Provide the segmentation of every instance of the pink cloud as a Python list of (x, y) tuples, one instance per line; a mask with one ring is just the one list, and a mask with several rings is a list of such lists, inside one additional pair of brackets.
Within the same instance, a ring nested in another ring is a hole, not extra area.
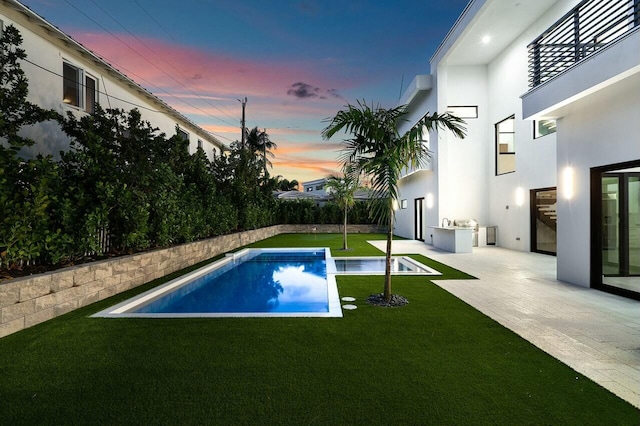
[[(308, 63), (257, 60), (250, 60), (235, 56), (169, 43), (155, 39), (141, 39), (144, 44), (129, 35), (123, 34), (116, 35), (125, 44), (103, 34), (90, 32), (75, 32), (73, 37), (98, 54), (114, 64), (126, 64), (126, 68), (141, 78), (163, 89), (175, 92), (184, 92), (183, 84), (191, 91), (208, 96), (234, 98), (239, 96), (274, 97), (286, 98), (286, 91), (296, 82), (305, 81), (328, 90), (351, 83), (344, 81), (333, 81), (324, 74), (316, 71), (314, 64)], [(147, 83), (139, 81), (143, 86)], [(137, 77), (130, 75), (133, 79)]]
[[(280, 174), (289, 179), (312, 180), (339, 171), (338, 158), (339, 143), (322, 143), (321, 130), (324, 126), (323, 120), (334, 115), (346, 102), (337, 96), (340, 91), (353, 86), (354, 81), (336, 78), (324, 71), (323, 59), (318, 63), (288, 61), (250, 60), (237, 55), (231, 55), (150, 39), (142, 39), (143, 44), (129, 35), (117, 35), (126, 45), (110, 36), (91, 32), (74, 32), (73, 37), (134, 80), (162, 98), (174, 108), (229, 144), (240, 137), (240, 124), (241, 106), (237, 99), (248, 96), (247, 125), (265, 128), (279, 147), (275, 152), (273, 174)], [(317, 94), (317, 96), (301, 96), (309, 93)], [(213, 117), (220, 123), (210, 123)], [(127, 45), (139, 52), (144, 58), (131, 49)]]
[(336, 164), (329, 162), (307, 161), (298, 161), (300, 162), (274, 163), (274, 171), (272, 174), (279, 175), (277, 174), (290, 176), (298, 181), (303, 182), (316, 179), (320, 177), (325, 177), (332, 174), (336, 174), (340, 171)]
[(284, 144), (278, 146), (278, 147), (274, 152), (276, 155), (283, 156), (299, 154), (304, 153), (314, 152), (326, 154), (328, 152), (338, 152), (341, 147), (339, 144), (332, 143), (320, 144), (312, 144), (302, 144), (288, 145), (284, 146)]

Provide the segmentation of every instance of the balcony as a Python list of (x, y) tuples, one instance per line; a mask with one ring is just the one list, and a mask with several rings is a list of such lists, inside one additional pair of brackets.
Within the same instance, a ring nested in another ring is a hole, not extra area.
[(529, 87), (534, 88), (568, 69), (578, 62), (586, 58), (640, 26), (640, 0), (584, 0), (575, 7), (537, 38), (528, 46), (529, 56)]

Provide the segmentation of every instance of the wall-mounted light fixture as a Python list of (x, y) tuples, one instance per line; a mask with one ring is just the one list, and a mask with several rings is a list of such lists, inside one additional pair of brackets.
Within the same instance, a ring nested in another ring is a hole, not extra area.
[(397, 211), (399, 207), (398, 202), (398, 201), (394, 199), (392, 203), (392, 207), (394, 211)]
[(434, 198), (432, 193), (428, 193), (426, 197), (426, 206), (428, 209), (432, 209), (434, 205)]
[(562, 194), (565, 199), (569, 200), (573, 198), (574, 194), (574, 172), (573, 168), (569, 167), (565, 167), (562, 173)]
[(517, 206), (523, 206), (525, 201), (525, 192), (523, 188), (522, 187), (518, 187), (517, 189), (516, 187), (515, 197), (515, 201)]

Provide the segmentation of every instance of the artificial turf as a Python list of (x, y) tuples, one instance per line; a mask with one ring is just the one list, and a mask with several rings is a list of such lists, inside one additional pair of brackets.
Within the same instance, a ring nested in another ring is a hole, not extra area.
[[(0, 424), (386, 424), (514, 424), (638, 425), (640, 411), (581, 375), (430, 282), (427, 277), (393, 277), (393, 289), (411, 302), (402, 308), (378, 308), (363, 303), (367, 296), (382, 289), (383, 277), (338, 277), (340, 296), (356, 296), (357, 311), (344, 311), (344, 318), (214, 318), (190, 319), (106, 319), (87, 316), (167, 280), (157, 281), (4, 338), (0, 340)], [(324, 247), (341, 248), (341, 236), (279, 236), (263, 242), (259, 246), (308, 246), (324, 237)], [(371, 235), (349, 235), (353, 255), (373, 254), (364, 242)], [(461, 278), (452, 271), (444, 271), (444, 278)]]

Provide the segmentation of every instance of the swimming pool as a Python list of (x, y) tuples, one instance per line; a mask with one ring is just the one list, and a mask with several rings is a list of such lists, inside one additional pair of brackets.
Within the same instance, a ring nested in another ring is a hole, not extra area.
[(94, 315), (98, 317), (229, 317), (292, 316), (315, 317), (341, 317), (342, 313), (334, 274), (327, 274), (327, 261), (330, 257), (330, 250), (323, 248), (306, 249), (246, 249), (197, 270)]
[[(335, 275), (384, 275), (385, 257), (350, 257), (332, 258), (329, 248), (245, 249), (236, 253), (231, 253), (222, 259), (93, 315), (97, 317), (115, 318), (120, 317), (157, 318), (204, 317), (342, 317), (342, 313)], [(436, 275), (440, 273), (406, 256), (394, 256), (392, 260), (393, 274)]]
[[(380, 275), (385, 273), (386, 261), (385, 257), (342, 257), (333, 259), (335, 266), (336, 273), (350, 275)], [(393, 256), (391, 259), (391, 271), (394, 274), (409, 275), (441, 275), (441, 273), (407, 256)]]

